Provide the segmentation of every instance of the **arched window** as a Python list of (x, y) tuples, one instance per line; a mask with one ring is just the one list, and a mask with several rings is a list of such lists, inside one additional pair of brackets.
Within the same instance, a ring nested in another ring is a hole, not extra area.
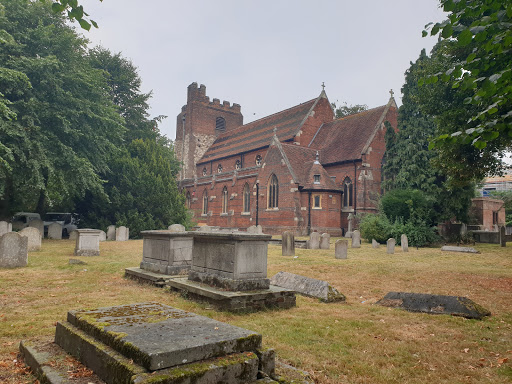
[(217, 117), (216, 120), (216, 129), (215, 127), (216, 132), (224, 132), (226, 129), (226, 123), (224, 118), (222, 117)]
[(343, 182), (343, 194), (344, 192), (343, 201), (343, 207), (347, 208), (353, 206), (353, 186), (350, 178), (346, 177)]
[(218, 164), (217, 171), (218, 173), (222, 173), (223, 169), (222, 165), (220, 164)]
[(278, 208), (278, 197), (279, 191), (278, 180), (275, 174), (273, 174), (270, 179), (269, 181), (268, 188), (268, 208)]
[(242, 168), (241, 163), (241, 161), (240, 160), (236, 160), (235, 165), (235, 169), (238, 170)]
[(189, 210), (191, 206), (191, 196), (190, 192), (187, 192), (186, 197), (186, 206)]
[(203, 195), (202, 202), (203, 200), (202, 214), (206, 215), (208, 212), (208, 195), (207, 190), (204, 190)]
[(243, 212), (250, 212), (250, 188), (248, 183), (246, 183), (243, 190)]
[(261, 155), (257, 155), (255, 159), (256, 166), (261, 166), (262, 159)]
[(222, 191), (222, 213), (225, 214), (227, 213), (228, 207), (228, 191), (226, 186), (225, 186)]
[(204, 176), (208, 175), (207, 174), (207, 171), (206, 166), (204, 169), (203, 167), (202, 174)]

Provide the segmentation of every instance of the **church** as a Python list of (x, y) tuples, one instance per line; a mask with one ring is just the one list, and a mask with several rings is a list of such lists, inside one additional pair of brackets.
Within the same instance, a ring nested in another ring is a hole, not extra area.
[(253, 225), (261, 225), (264, 233), (279, 234), (286, 230), (302, 236), (315, 231), (341, 237), (348, 229), (348, 218), (350, 214), (377, 212), (381, 188), (381, 169), (385, 146), (386, 121), (397, 130), (397, 106), (392, 96), (385, 105), (335, 120), (332, 107), (324, 89), (316, 98), (244, 125), (240, 105), (207, 97), (205, 86), (192, 83), (187, 90), (187, 101), (177, 118), (175, 152), (182, 165), (180, 176), (180, 187), (185, 193), (187, 207), (193, 212), (193, 219), (197, 224), (243, 229)]

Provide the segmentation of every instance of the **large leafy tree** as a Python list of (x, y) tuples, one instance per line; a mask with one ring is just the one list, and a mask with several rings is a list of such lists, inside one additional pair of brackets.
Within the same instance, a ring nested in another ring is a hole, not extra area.
[(423, 50), (417, 61), (412, 64), (405, 74), (405, 83), (402, 89), (402, 99), (403, 103), (398, 112), (398, 130), (396, 134), (390, 126), (386, 132), (386, 151), (383, 164), (384, 186), (385, 190), (418, 190), (424, 192), (432, 202), (432, 208), (435, 213), (429, 221), (444, 220), (455, 217), (462, 220), (467, 220), (467, 213), (470, 203), (470, 199), (473, 195), (474, 185), (470, 183), (454, 185), (446, 175), (444, 168), (440, 166), (438, 153), (428, 149), (430, 139), (435, 136), (438, 129), (434, 118), (422, 109), (428, 101), (430, 108), (437, 108), (440, 99), (445, 103), (450, 100), (449, 94), (452, 90), (448, 89), (448, 94), (440, 92), (447, 90), (445, 85), (435, 88), (418, 87), (418, 80), (431, 70), (435, 58), (429, 58)]
[[(440, 35), (441, 40), (437, 47), (439, 54), (431, 70), (420, 83), (424, 82), (438, 87), (447, 97), (442, 100), (437, 100), (439, 108), (431, 108), (437, 124), (441, 128), (431, 145), (439, 150), (446, 171), (450, 173), (454, 180), (478, 179), (487, 174), (499, 173), (503, 166), (500, 160), (505, 150), (510, 149), (512, 142), (512, 7), (511, 1), (495, 0), (440, 0), (441, 4), (449, 14), (447, 20), (441, 23), (428, 25), (423, 34)], [(440, 82), (444, 83), (444, 87), (439, 87)]]
[(74, 201), (81, 198), (90, 190), (102, 191), (102, 181), (98, 175), (108, 170), (108, 160), (111, 153), (117, 150), (124, 132), (123, 121), (106, 91), (108, 87), (101, 71), (92, 68), (84, 58), (85, 41), (66, 25), (62, 17), (53, 13), (50, 4), (20, 0), (0, 0), (0, 34), (4, 37), (0, 45), (0, 70), (4, 103), (9, 109), (0, 121), (1, 162), (0, 175), (0, 216), (7, 217), (15, 211), (23, 209), (41, 212), (51, 207), (71, 209)]

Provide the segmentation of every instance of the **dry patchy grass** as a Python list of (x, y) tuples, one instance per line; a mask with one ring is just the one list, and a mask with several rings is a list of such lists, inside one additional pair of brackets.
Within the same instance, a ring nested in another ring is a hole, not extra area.
[[(360, 249), (349, 249), (349, 260), (334, 260), (333, 250), (296, 250), (297, 259), (281, 256), (279, 247), (269, 246), (269, 277), (282, 270), (328, 281), (347, 297), (347, 303), (325, 304), (310, 298), (298, 297), (296, 309), (241, 315), (212, 311), (208, 306), (187, 301), (162, 289), (141, 285), (123, 278), (124, 268), (139, 265), (142, 255), (142, 241), (114, 242), (101, 243), (101, 257), (81, 257), (88, 265), (69, 265), (68, 260), (73, 257), (74, 241), (44, 241), (42, 251), (30, 253), (28, 268), (0, 271), (0, 383), (27, 383), (35, 381), (17, 361), (18, 341), (53, 337), (56, 321), (64, 320), (68, 309), (91, 308), (146, 301), (156, 301), (260, 332), (264, 338), (264, 344), (276, 349), (281, 359), (312, 374), (317, 383), (455, 383), (509, 383), (512, 379), (512, 247), (502, 248), (495, 245), (479, 245), (480, 254), (441, 253), (439, 249), (410, 249), (409, 253), (398, 252), (387, 256), (385, 248), (375, 249), (365, 243)], [(372, 305), (389, 291), (404, 291), (466, 296), (490, 310), (493, 316), (482, 321), (439, 315), (418, 314)]]

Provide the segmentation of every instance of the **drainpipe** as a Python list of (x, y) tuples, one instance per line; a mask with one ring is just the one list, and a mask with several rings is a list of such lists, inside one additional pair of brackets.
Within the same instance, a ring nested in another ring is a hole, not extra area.
[(356, 214), (357, 202), (357, 168), (355, 160), (354, 162), (354, 215)]
[(182, 168), (182, 180), (186, 178), (185, 175), (186, 169), (185, 150), (185, 120), (186, 122), (185, 114), (182, 118), (182, 159), (183, 163)]
[(307, 234), (310, 235), (311, 233), (311, 191), (308, 191), (308, 223)]
[(256, 226), (258, 225), (259, 217), (259, 183), (256, 183)]

